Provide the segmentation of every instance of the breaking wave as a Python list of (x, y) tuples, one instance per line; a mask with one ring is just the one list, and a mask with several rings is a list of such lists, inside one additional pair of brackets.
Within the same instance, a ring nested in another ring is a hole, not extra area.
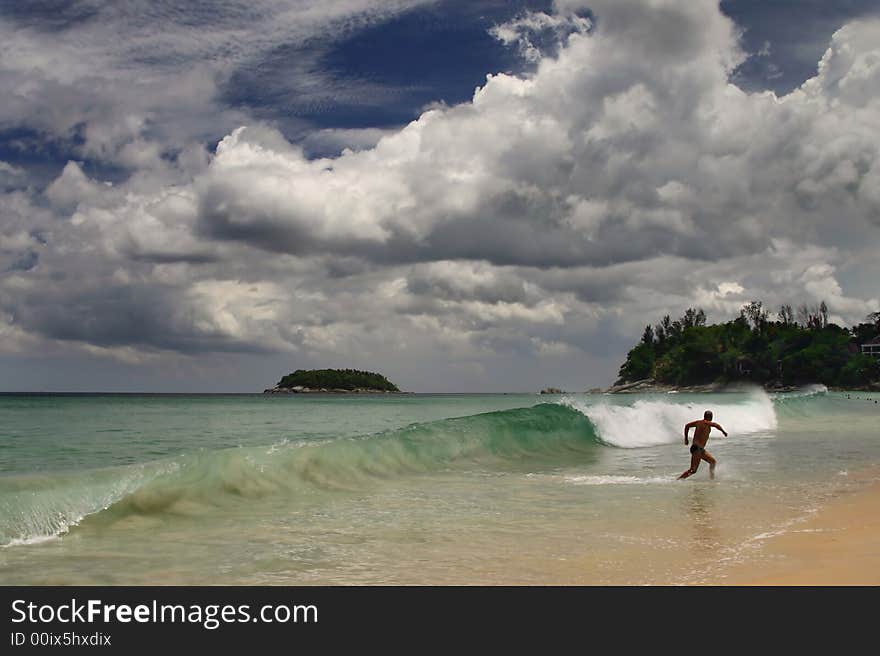
[[(824, 403), (825, 390), (817, 387), (795, 394), (769, 396), (761, 391), (745, 394), (715, 395), (697, 402), (686, 396), (609, 400), (589, 396), (565, 398), (558, 402), (423, 423), (371, 435), (317, 441), (283, 442), (271, 446), (205, 450), (142, 464), (78, 472), (58, 472), (0, 477), (0, 545), (11, 546), (43, 541), (62, 534), (78, 524), (112, 522), (132, 515), (174, 517), (195, 516), (279, 496), (289, 505), (319, 502), (334, 494), (369, 491), (382, 482), (405, 476), (452, 471), (530, 471), (582, 465), (595, 461), (602, 449), (647, 447), (680, 442), (683, 425), (712, 408), (715, 420), (734, 435), (774, 431), (777, 426), (777, 410), (807, 414), (811, 403)], [(585, 478), (575, 484), (630, 484), (629, 479)]]

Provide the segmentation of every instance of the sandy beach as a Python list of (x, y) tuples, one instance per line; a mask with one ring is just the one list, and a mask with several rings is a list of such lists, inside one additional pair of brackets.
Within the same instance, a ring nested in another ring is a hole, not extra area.
[(765, 539), (758, 558), (737, 566), (728, 571), (723, 581), (716, 582), (729, 585), (790, 586), (855, 586), (880, 584), (880, 483), (873, 483), (867, 488), (832, 500), (804, 522), (791, 527), (787, 532)]

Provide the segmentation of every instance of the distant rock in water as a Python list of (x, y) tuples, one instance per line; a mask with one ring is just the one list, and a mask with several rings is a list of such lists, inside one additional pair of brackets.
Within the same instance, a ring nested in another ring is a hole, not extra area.
[(564, 390), (557, 388), (551, 387), (547, 387), (549, 388), (542, 389), (540, 393), (541, 394), (564, 394), (565, 392)]
[(402, 393), (398, 387), (381, 374), (351, 369), (324, 369), (322, 370), (298, 370), (283, 377), (275, 387), (263, 390), (267, 394), (331, 393)]

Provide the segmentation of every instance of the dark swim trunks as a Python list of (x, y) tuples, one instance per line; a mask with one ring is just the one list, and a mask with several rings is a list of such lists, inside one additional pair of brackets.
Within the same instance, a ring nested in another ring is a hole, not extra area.
[(704, 452), (704, 448), (695, 444), (693, 445), (692, 445), (690, 449), (690, 453), (692, 454), (698, 451), (699, 450), (700, 452)]

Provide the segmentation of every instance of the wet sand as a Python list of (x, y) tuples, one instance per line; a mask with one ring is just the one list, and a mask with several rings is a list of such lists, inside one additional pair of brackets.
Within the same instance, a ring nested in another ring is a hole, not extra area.
[(716, 582), (723, 585), (801, 586), (869, 586), (880, 585), (880, 492), (880, 483), (875, 483), (864, 489), (832, 500), (808, 519), (791, 527), (784, 533), (764, 540), (757, 558), (735, 566), (726, 572), (723, 580)]

